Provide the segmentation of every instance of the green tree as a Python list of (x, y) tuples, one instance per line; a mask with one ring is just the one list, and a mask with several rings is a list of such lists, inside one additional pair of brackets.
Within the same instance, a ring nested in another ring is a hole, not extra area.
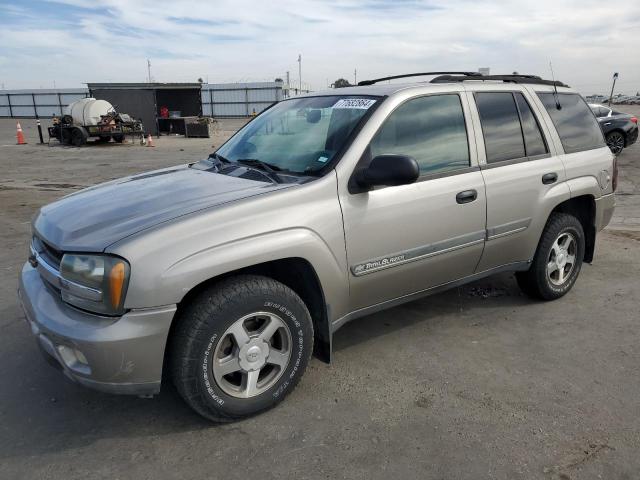
[(338, 78), (333, 84), (334, 88), (340, 88), (347, 87), (351, 86), (350, 82), (347, 80), (343, 78)]

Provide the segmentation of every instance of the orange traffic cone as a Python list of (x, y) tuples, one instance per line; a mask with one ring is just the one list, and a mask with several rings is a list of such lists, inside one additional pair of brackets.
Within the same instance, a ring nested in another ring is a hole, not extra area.
[(154, 146), (151, 134), (148, 134), (146, 147), (155, 147), (155, 144)]
[(17, 131), (16, 135), (17, 139), (17, 145), (24, 145), (28, 143), (25, 140), (23, 132), (21, 126), (19, 122), (17, 122)]

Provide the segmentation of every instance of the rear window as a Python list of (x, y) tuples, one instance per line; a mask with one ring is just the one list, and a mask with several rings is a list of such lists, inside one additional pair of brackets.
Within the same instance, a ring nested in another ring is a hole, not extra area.
[(520, 121), (515, 101), (511, 92), (483, 92), (476, 94), (476, 102), (480, 116), (487, 158), (487, 162), (490, 163), (525, 157), (525, 151)]
[(520, 113), (523, 136), (524, 136), (526, 153), (527, 157), (542, 155), (548, 153), (547, 147), (539, 125), (527, 101), (522, 94), (516, 92), (514, 95)]
[(538, 96), (544, 105), (552, 120), (560, 137), (565, 153), (572, 153), (587, 150), (604, 146), (605, 144), (602, 132), (593, 113), (582, 97), (576, 94), (561, 93), (557, 94), (561, 109), (557, 108), (556, 101), (554, 93), (538, 93)]

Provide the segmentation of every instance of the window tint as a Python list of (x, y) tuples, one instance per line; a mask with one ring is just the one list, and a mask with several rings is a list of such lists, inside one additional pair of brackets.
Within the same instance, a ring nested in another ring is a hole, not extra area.
[(603, 107), (592, 107), (592, 110), (596, 116), (597, 118), (607, 117), (609, 113), (609, 110)]
[(528, 103), (522, 94), (516, 92), (514, 94), (520, 115), (523, 136), (524, 134), (526, 156), (542, 155), (548, 152), (543, 136), (538, 123)]
[(553, 93), (537, 93), (550, 116), (559, 134), (565, 153), (571, 153), (604, 146), (604, 139), (600, 128), (585, 101), (577, 94), (570, 94), (562, 93), (557, 95), (561, 106), (559, 111), (556, 106), (556, 101)]
[(480, 115), (488, 163), (525, 157), (525, 151), (522, 132), (516, 104), (511, 92), (478, 92), (476, 96), (476, 102)]
[(421, 97), (408, 101), (396, 109), (387, 119), (370, 144), (370, 153), (372, 158), (382, 154), (401, 154), (413, 157), (419, 164), (421, 174), (439, 173), (468, 167), (470, 166), (468, 142), (462, 106), (458, 95), (448, 94)]

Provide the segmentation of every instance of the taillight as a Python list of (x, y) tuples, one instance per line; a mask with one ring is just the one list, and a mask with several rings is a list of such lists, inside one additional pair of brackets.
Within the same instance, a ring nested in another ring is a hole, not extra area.
[(637, 124), (638, 122), (638, 118), (634, 116), (633, 115), (630, 119), (633, 123)]
[(618, 176), (618, 174), (617, 157), (614, 157), (613, 162), (612, 186), (613, 191), (615, 192), (617, 188)]

